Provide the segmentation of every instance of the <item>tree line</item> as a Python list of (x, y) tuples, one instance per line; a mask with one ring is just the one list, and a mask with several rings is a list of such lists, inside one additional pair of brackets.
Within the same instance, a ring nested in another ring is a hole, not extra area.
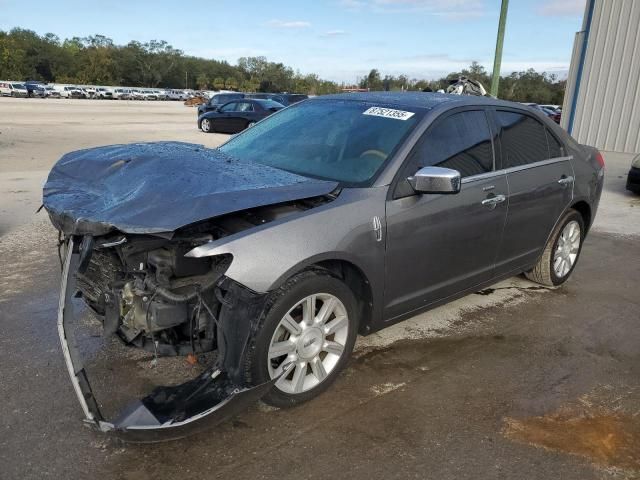
[[(562, 105), (567, 80), (559, 80), (556, 75), (544, 72), (540, 73), (532, 69), (519, 72), (512, 72), (509, 76), (500, 76), (498, 97), (505, 100)], [(475, 61), (469, 67), (458, 72), (452, 72), (437, 80), (410, 79), (405, 75), (393, 76), (387, 75), (383, 77), (377, 69), (372, 69), (368, 75), (360, 79), (358, 87), (373, 90), (412, 90), (431, 91), (446, 90), (450, 83), (463, 76), (481, 82), (488, 92), (491, 82), (491, 76), (484, 67)]]
[[(190, 56), (159, 39), (146, 42), (132, 41), (124, 45), (116, 45), (108, 36), (96, 35), (62, 40), (53, 33), (40, 35), (30, 30), (15, 28), (8, 31), (0, 31), (0, 80), (38, 80), (47, 82), (94, 85), (116, 85), (161, 88), (185, 88), (207, 90), (227, 89), (232, 90), (270, 92), (290, 92), (320, 95), (342, 91), (346, 84), (321, 79), (317, 74), (302, 74), (283, 64), (269, 61), (264, 57), (242, 57), (235, 66), (223, 61)], [(566, 83), (547, 73), (538, 73), (532, 69), (501, 77), (499, 97), (510, 100), (561, 104)], [(429, 80), (387, 75), (383, 77), (377, 68), (358, 80), (358, 87), (373, 90), (431, 90), (446, 89), (450, 81), (463, 75), (481, 82), (488, 89), (491, 81), (490, 76), (480, 64), (473, 62), (468, 69), (451, 73), (438, 80)]]

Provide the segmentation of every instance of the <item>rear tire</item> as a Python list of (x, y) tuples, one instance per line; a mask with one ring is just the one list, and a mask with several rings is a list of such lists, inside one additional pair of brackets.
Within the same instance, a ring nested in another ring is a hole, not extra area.
[(330, 386), (347, 363), (356, 339), (358, 326), (358, 311), (356, 298), (350, 288), (339, 279), (324, 271), (315, 270), (301, 272), (290, 279), (281, 287), (273, 292), (268, 301), (255, 336), (251, 339), (245, 362), (245, 376), (247, 383), (257, 385), (269, 381), (284, 372), (272, 390), (263, 397), (263, 401), (277, 407), (291, 407), (314, 398)]
[(211, 122), (209, 119), (205, 118), (200, 123), (200, 129), (205, 133), (212, 133), (213, 131)]
[(585, 228), (584, 221), (580, 213), (573, 209), (569, 209), (563, 216), (554, 229), (540, 259), (533, 269), (525, 273), (526, 278), (537, 283), (550, 287), (559, 286), (569, 279), (578, 261), (585, 234)]

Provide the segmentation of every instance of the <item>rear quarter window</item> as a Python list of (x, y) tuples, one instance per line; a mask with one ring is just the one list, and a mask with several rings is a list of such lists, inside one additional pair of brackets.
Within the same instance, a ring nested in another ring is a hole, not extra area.
[(561, 144), (550, 131), (546, 128), (546, 132), (548, 144), (550, 158), (558, 158), (564, 156), (564, 149)]

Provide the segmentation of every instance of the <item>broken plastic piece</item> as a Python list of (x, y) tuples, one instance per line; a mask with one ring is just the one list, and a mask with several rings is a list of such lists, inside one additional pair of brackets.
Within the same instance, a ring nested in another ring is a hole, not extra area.
[(144, 443), (156, 442), (182, 438), (188, 435), (211, 427), (242, 411), (255, 402), (271, 389), (278, 378), (254, 387), (245, 387), (238, 385), (224, 372), (215, 365), (194, 379), (177, 386), (157, 388), (145, 398), (135, 401), (123, 410), (113, 422), (103, 418), (87, 377), (71, 326), (74, 312), (71, 302), (75, 291), (76, 274), (80, 259), (80, 252), (71, 236), (66, 245), (66, 255), (64, 259), (58, 317), (58, 331), (67, 368), (75, 391), (85, 416), (85, 422), (103, 432), (111, 432), (126, 441)]

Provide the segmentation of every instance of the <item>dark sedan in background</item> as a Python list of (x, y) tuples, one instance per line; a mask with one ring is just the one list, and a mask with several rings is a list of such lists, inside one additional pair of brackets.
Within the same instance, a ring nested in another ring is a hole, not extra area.
[(628, 174), (626, 186), (627, 189), (635, 193), (640, 195), (640, 154), (633, 159), (632, 163), (631, 168)]
[(532, 108), (541, 112), (553, 120), (555, 123), (560, 124), (561, 118), (561, 111), (544, 106), (534, 103), (526, 103), (524, 104)]
[(285, 106), (288, 106), (301, 101), (309, 98), (308, 95), (300, 94), (276, 93), (251, 93), (249, 94), (245, 94), (245, 98), (258, 99), (267, 99), (275, 101)]
[(239, 100), (245, 97), (245, 93), (220, 93), (214, 95), (205, 103), (198, 105), (197, 110), (197, 115), (199, 116), (209, 111), (214, 111), (219, 107), (233, 100)]
[(224, 133), (237, 133), (247, 128), (252, 126), (259, 121), (284, 107), (283, 105), (272, 100), (258, 99), (245, 99), (229, 102), (211, 111), (207, 112), (199, 116), (198, 121), (198, 127), (205, 133), (219, 132)]

